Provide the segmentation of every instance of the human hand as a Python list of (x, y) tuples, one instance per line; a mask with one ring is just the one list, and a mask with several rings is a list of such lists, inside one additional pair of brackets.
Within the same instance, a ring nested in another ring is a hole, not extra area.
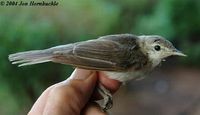
[(95, 102), (90, 102), (90, 100), (99, 99), (99, 95), (94, 91), (97, 81), (101, 83), (103, 85), (109, 90), (113, 93), (114, 92), (119, 88), (121, 83), (118, 82), (118, 81), (107, 78), (106, 75), (101, 72), (91, 71), (92, 70), (75, 69), (75, 70), (72, 74), (68, 79), (64, 81), (51, 86), (45, 90), (35, 103), (32, 108), (28, 114), (29, 115), (77, 115), (81, 114), (86, 115), (105, 115), (106, 113), (102, 111), (98, 104), (94, 103)]

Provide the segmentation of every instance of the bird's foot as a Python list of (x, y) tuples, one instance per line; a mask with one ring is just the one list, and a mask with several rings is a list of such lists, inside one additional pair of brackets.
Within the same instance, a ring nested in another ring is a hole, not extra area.
[(102, 97), (103, 97), (104, 101), (103, 105), (101, 106), (103, 111), (105, 111), (112, 108), (113, 104), (113, 102), (112, 95), (109, 90), (106, 89), (103, 85), (99, 84), (98, 91)]

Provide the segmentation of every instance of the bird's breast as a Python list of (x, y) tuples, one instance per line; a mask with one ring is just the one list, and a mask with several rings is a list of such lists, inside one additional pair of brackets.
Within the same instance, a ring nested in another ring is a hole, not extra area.
[(141, 77), (143, 77), (146, 72), (140, 70), (138, 71), (132, 71), (120, 72), (116, 72), (104, 71), (104, 72), (110, 79), (114, 79), (119, 81), (122, 82), (123, 82), (134, 79)]

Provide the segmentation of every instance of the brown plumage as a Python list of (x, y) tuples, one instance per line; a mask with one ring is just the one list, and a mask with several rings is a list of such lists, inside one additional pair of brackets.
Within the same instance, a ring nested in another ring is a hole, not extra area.
[(135, 67), (135, 69), (138, 69), (142, 67), (147, 63), (148, 59), (140, 50), (140, 48), (137, 42), (138, 42), (139, 37), (129, 34), (122, 34), (118, 35), (110, 35), (101, 37), (98, 39), (81, 42), (53, 47), (49, 49), (32, 51), (18, 53), (9, 55), (9, 59), (15, 64), (20, 64), (19, 66), (31, 65), (32, 64), (41, 63), (50, 61), (65, 64), (69, 64), (80, 68), (96, 70), (109, 71), (124, 71), (128, 69), (130, 67)]

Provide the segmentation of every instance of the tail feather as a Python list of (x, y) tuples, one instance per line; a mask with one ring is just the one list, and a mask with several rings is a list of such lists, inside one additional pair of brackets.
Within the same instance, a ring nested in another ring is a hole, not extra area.
[(10, 54), (8, 58), (12, 63), (13, 64), (20, 64), (18, 65), (19, 67), (23, 66), (36, 64), (41, 63), (47, 62), (51, 61), (52, 55), (52, 53), (47, 50), (36, 50), (34, 51), (29, 51), (23, 52), (12, 54)]

